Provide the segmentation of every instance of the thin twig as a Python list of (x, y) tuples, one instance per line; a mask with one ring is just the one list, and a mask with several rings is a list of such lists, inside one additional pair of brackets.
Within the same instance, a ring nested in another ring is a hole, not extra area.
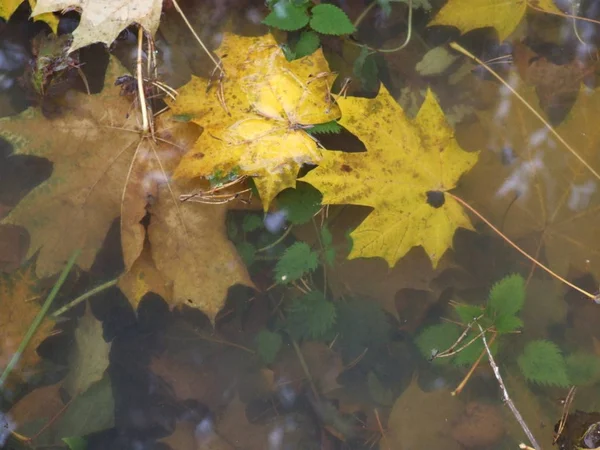
[(189, 29), (197, 41), (208, 56), (218, 69), (222, 72), (224, 72), (220, 64), (214, 57), (211, 53), (197, 34), (181, 9), (177, 1), (176, 0), (172, 0), (172, 4), (181, 16)]
[[(504, 402), (507, 404), (531, 443), (536, 450), (541, 450), (540, 446), (525, 422), (522, 416), (514, 404), (509, 395), (502, 378), (498, 367), (494, 359), (484, 334), (483, 334), (482, 339), (483, 343), (488, 356), (489, 363), (500, 386), (502, 393)], [(479, 323), (476, 324), (482, 333), (483, 329)]]
[(453, 194), (446, 192), (444, 192), (458, 202), (479, 218), (481, 220), (495, 232), (506, 242), (529, 260), (544, 270), (556, 279), (586, 296), (595, 301), (596, 301), (598, 297), (573, 284), (565, 279), (531, 256), (506, 236), (481, 214), (471, 206), (467, 202)]
[(79, 256), (82, 250), (78, 249), (71, 256), (40, 310), (31, 324), (25, 336), (22, 340), (17, 350), (4, 370), (0, 378), (0, 387), (1, 389), (8, 377), (18, 363), (21, 356), (38, 329), (57, 294), (64, 283), (76, 260)]
[[(472, 365), (468, 372), (463, 379), (459, 384), (451, 393), (452, 396), (460, 395), (475, 372), (475, 371), (479, 365), (485, 354), (485, 350), (482, 350), (478, 358)], [(496, 332), (490, 340), (490, 345), (492, 345), (497, 335)]]
[(109, 281), (98, 286), (88, 291), (83, 294), (62, 307), (53, 313), (50, 317), (57, 318), (63, 314), (67, 311), (84, 301), (100, 292), (101, 292), (117, 284), (119, 280), (118, 278)]
[(481, 60), (464, 48), (455, 42), (450, 42), (450, 47), (475, 61), (475, 62), (483, 67), (509, 90), (537, 119), (541, 121), (550, 132), (564, 145), (566, 149), (582, 163), (596, 178), (600, 180), (600, 174), (589, 165), (575, 150), (571, 145), (567, 143), (564, 139), (554, 128), (550, 123), (546, 120), (506, 81), (495, 71)]
[(142, 67), (142, 52), (143, 34), (144, 36), (143, 28), (139, 25), (138, 30), (137, 69), (137, 76), (138, 94), (142, 116), (142, 131), (145, 133), (149, 131), (149, 124), (146, 100), (144, 90), (144, 83)]
[(282, 242), (289, 234), (293, 228), (293, 225), (290, 225), (286, 230), (280, 237), (270, 244), (267, 245), (255, 251), (257, 252), (255, 253), (264, 252), (274, 247), (278, 244)]

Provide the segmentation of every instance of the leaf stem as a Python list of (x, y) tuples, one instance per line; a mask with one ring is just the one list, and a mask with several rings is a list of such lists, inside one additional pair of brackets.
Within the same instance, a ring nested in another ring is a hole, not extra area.
[(553, 277), (568, 286), (595, 301), (598, 297), (571, 283), (531, 256), (511, 240), (482, 215), (465, 201), (459, 197), (449, 192), (444, 192), (458, 202), (481, 220), (503, 239), (506, 242), (533, 263), (548, 273)]
[(568, 151), (574, 156), (600, 181), (600, 174), (585, 161), (575, 150), (570, 144), (566, 142), (562, 136), (554, 129), (550, 123), (546, 120), (505, 80), (488, 65), (467, 50), (456, 42), (452, 42), (448, 45), (455, 50), (470, 58), (483, 67), (509, 90), (534, 116), (540, 120), (556, 139), (563, 144)]
[(21, 356), (38, 329), (57, 294), (62, 286), (80, 254), (82, 250), (78, 249), (71, 256), (67, 263), (46, 299), (42, 307), (29, 327), (16, 352), (13, 356), (0, 377), (0, 388), (3, 386), (10, 374), (19, 362)]
[(276, 240), (270, 244), (255, 251), (257, 252), (257, 253), (266, 251), (274, 247), (278, 244), (280, 243), (288, 236), (291, 231), (293, 227), (293, 225), (289, 225), (289, 226), (283, 234)]
[(56, 318), (60, 316), (72, 308), (89, 298), (96, 294), (109, 288), (116, 285), (119, 280), (118, 278), (109, 281), (98, 286), (92, 289), (81, 295), (67, 304), (60, 308), (51, 315), (51, 317)]

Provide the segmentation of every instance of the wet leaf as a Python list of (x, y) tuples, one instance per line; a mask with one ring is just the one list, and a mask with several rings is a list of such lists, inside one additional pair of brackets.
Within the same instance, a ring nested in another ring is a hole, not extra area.
[(77, 8), (82, 11), (79, 25), (73, 33), (74, 39), (70, 51), (98, 42), (104, 43), (108, 46), (112, 44), (122, 30), (135, 23), (140, 25), (153, 36), (158, 28), (162, 6), (162, 0), (39, 0), (33, 9), (31, 16), (35, 17), (41, 14), (59, 11), (69, 8)]
[(315, 140), (307, 134), (303, 127), (335, 120), (341, 113), (329, 95), (329, 87), (335, 75), (329, 73), (329, 69), (321, 49), (309, 56), (291, 62), (287, 60), (272, 36), (246, 37), (226, 34), (216, 54), (222, 59), (225, 76), (223, 80), (212, 82), (207, 94), (208, 81), (196, 77), (181, 89), (177, 102), (171, 105), (175, 114), (187, 114), (204, 129), (193, 150), (184, 157), (175, 174), (182, 178), (209, 177), (213, 172), (229, 173), (236, 167), (239, 175), (253, 176), (266, 211), (276, 194), (288, 187), (295, 187), (297, 174), (303, 163), (317, 163), (322, 156)]
[(463, 407), (458, 397), (452, 396), (448, 390), (442, 389), (426, 392), (421, 390), (415, 377), (410, 385), (394, 403), (388, 420), (386, 437), (380, 440), (380, 449), (385, 450), (389, 448), (419, 449), (436, 449), (459, 450), (463, 447), (451, 437), (452, 422), (461, 412)]
[[(0, 276), (0, 306), (2, 310), (0, 317), (0, 369), (4, 369), (14, 355), (31, 324), (37, 315), (41, 306), (38, 288), (38, 281), (35, 275), (35, 267), (31, 264), (9, 275)], [(50, 319), (44, 319), (21, 356), (18, 364), (12, 372), (8, 382), (16, 382), (25, 381), (34, 373), (36, 364), (40, 361), (37, 351), (37, 347), (50, 333), (54, 324)]]
[[(529, 1), (523, 0), (449, 0), (428, 25), (447, 25), (457, 27), (463, 34), (477, 28), (492, 27), (496, 29), (500, 41), (504, 40), (512, 33), (522, 20), (528, 8)], [(539, 0), (535, 2), (536, 8), (553, 13), (562, 13), (551, 0)]]
[[(0, 0), (0, 17), (7, 21), (9, 20), (18, 7), (22, 4), (24, 0)], [(59, 20), (55, 15), (50, 12), (38, 15), (33, 19), (36, 21), (42, 21), (48, 24), (53, 32), (53, 33), (57, 33), (58, 26)], [(29, 5), (33, 10), (36, 6), (36, 0), (28, 0)]]
[(553, 342), (545, 340), (537, 340), (530, 342), (526, 345), (522, 355), (519, 356), (518, 363), (524, 377), (531, 382), (543, 385), (552, 386), (567, 387), (570, 383), (567, 374), (567, 367), (563, 356), (559, 348)]
[(256, 341), (257, 345), (257, 353), (266, 364), (270, 364), (275, 361), (278, 353), (282, 346), (282, 339), (280, 333), (263, 330), (257, 335)]
[(266, 25), (288, 31), (293, 31), (301, 28), (308, 24), (309, 20), (306, 6), (302, 5), (297, 5), (293, 0), (279, 0), (273, 5), (272, 10), (262, 22)]
[(371, 257), (383, 257), (391, 268), (414, 246), (423, 246), (435, 267), (447, 249), (451, 247), (454, 233), (458, 227), (471, 228), (470, 222), (459, 203), (443, 193), (452, 189), (462, 174), (470, 169), (477, 160), (477, 154), (464, 152), (458, 145), (433, 94), (429, 92), (415, 120), (410, 121), (383, 85), (376, 99), (351, 98), (337, 98), (343, 114), (340, 123), (362, 140), (368, 151), (363, 153), (326, 152), (319, 166), (301, 179), (310, 183), (323, 193), (323, 204), (353, 204), (371, 207), (375, 209), (360, 226), (350, 234), (355, 244), (348, 258)]
[(310, 25), (312, 29), (320, 33), (331, 35), (337, 35), (350, 34), (354, 32), (355, 28), (344, 11), (335, 5), (325, 3), (314, 6), (311, 10), (311, 14)]
[(276, 282), (281, 284), (290, 283), (299, 279), (308, 273), (314, 271), (318, 265), (318, 254), (311, 249), (306, 243), (300, 242), (296, 242), (286, 250), (275, 266), (275, 278)]
[(102, 379), (109, 364), (109, 355), (111, 344), (104, 340), (102, 323), (95, 318), (89, 306), (87, 306), (85, 313), (79, 320), (77, 328), (75, 331), (75, 347), (70, 357), (70, 370), (69, 374), (65, 380), (63, 386), (71, 396), (75, 396), (88, 390), (90, 386)]

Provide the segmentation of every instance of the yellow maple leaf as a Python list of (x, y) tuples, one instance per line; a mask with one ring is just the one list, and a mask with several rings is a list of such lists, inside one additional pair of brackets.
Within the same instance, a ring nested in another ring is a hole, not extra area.
[[(16, 10), (22, 4), (24, 0), (0, 0), (0, 18), (8, 21)], [(58, 27), (59, 19), (51, 12), (46, 13), (40, 14), (33, 18), (36, 21), (42, 21), (48, 24), (55, 35)], [(36, 0), (28, 0), (29, 5), (33, 10), (36, 6)]]
[(70, 51), (98, 42), (110, 45), (118, 37), (119, 33), (130, 25), (136, 23), (154, 36), (159, 24), (162, 7), (162, 0), (38, 0), (31, 14), (34, 18), (40, 15), (75, 7), (82, 12), (79, 25), (73, 33), (73, 41)]
[(457, 27), (463, 34), (474, 29), (488, 27), (494, 27), (497, 31), (500, 42), (504, 40), (515, 30), (524, 16), (529, 5), (534, 4), (536, 8), (553, 13), (561, 14), (560, 10), (555, 6), (552, 0), (449, 0), (428, 25), (447, 25)]
[[(35, 275), (35, 269), (33, 265), (29, 264), (10, 275), (6, 275), (0, 278), (0, 300), (2, 307), (2, 314), (0, 314), (0, 372), (4, 369), (15, 353), (40, 309), (38, 286), (38, 281)], [(26, 381), (29, 375), (34, 373), (35, 365), (40, 361), (37, 352), (37, 348), (44, 339), (48, 336), (54, 325), (52, 321), (45, 318), (21, 356), (18, 364), (9, 377), (10, 382)]]
[(470, 169), (477, 161), (478, 153), (467, 153), (459, 147), (439, 105), (430, 90), (416, 118), (410, 121), (383, 85), (375, 99), (350, 97), (337, 99), (342, 111), (341, 125), (360, 138), (367, 149), (367, 153), (347, 153), (327, 150), (319, 166), (301, 179), (312, 184), (323, 193), (323, 204), (353, 204), (373, 207), (374, 211), (351, 233), (354, 243), (349, 258), (368, 257), (383, 257), (391, 267), (414, 246), (423, 246), (435, 267), (446, 250), (451, 247), (453, 235), (457, 227), (471, 228), (470, 222), (458, 202), (443, 193), (453, 188), (462, 174)]
[(288, 62), (271, 34), (260, 37), (242, 37), (227, 33), (216, 53), (222, 60), (225, 78), (218, 82), (195, 78), (180, 90), (180, 95), (172, 107), (174, 114), (186, 115), (205, 129), (193, 150), (185, 155), (175, 173), (178, 178), (207, 177), (215, 173), (229, 173), (237, 169), (237, 174), (253, 176), (266, 211), (274, 197), (282, 190), (295, 186), (298, 171), (303, 163), (317, 163), (322, 156), (317, 141), (304, 130), (310, 126), (335, 120), (341, 115), (339, 109), (331, 97), (329, 90), (334, 77), (330, 72), (321, 50), (307, 57)]

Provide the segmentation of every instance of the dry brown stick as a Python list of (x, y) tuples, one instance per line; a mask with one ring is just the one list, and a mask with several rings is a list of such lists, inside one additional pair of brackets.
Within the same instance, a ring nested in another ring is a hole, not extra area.
[[(509, 407), (509, 408), (521, 427), (533, 446), (535, 450), (541, 450), (540, 446), (518, 410), (511, 399), (506, 388), (497, 365), (494, 359), (484, 334), (481, 337), (488, 356), (489, 363), (499, 384), (502, 391), (503, 400)], [(483, 334), (483, 329), (479, 323), (476, 324)]]

